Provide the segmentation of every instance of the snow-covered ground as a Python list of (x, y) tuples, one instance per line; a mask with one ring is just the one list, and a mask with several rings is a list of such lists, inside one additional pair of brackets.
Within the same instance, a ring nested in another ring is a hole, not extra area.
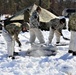
[[(1, 33), (0, 36), (0, 75), (76, 75), (76, 57), (71, 54), (68, 53), (68, 47), (70, 46), (66, 45), (68, 46), (58, 46), (57, 49), (57, 54), (54, 56), (42, 56), (36, 57), (30, 56), (26, 56), (26, 51), (29, 50), (27, 49), (31, 47), (29, 43), (27, 43), (29, 40), (29, 32), (24, 32), (26, 33), (20, 33), (19, 36), (20, 40), (22, 44), (21, 51), (19, 51), (19, 48), (17, 43), (16, 42), (15, 50), (18, 52), (24, 54), (20, 56), (16, 56), (16, 59), (12, 60), (12, 59), (7, 57), (6, 43)], [(42, 31), (43, 34), (46, 42), (48, 41), (48, 39), (49, 31)], [(63, 30), (63, 33), (65, 37), (70, 38), (70, 32), (66, 30)], [(61, 42), (66, 42), (66, 43), (68, 42), (69, 44), (69, 41), (64, 40), (61, 36)], [(55, 36), (52, 43), (54, 44), (55, 42)], [(38, 42), (37, 38), (35, 42)]]
[[(1, 33), (0, 35), (0, 75), (76, 75), (76, 56), (71, 56), (73, 55), (68, 53), (68, 49), (69, 45), (63, 46), (57, 46), (57, 54), (54, 56), (40, 56), (36, 57), (32, 56), (27, 56), (26, 54), (26, 50), (27, 52), (30, 47), (31, 49), (31, 47), (30, 43), (26, 43), (29, 41), (29, 32), (24, 32), (26, 33), (21, 33), (19, 34), (19, 38), (22, 44), (22, 46), (23, 47), (19, 48), (17, 42), (15, 45), (15, 51), (20, 52), (18, 53), (23, 55), (17, 56), (16, 55), (16, 59), (12, 60), (11, 58), (8, 58), (7, 53), (6, 43), (3, 36), (2, 35)], [(45, 39), (46, 43), (48, 42), (49, 31), (42, 31), (43, 34)], [(70, 32), (67, 30), (63, 30), (63, 33), (65, 37), (70, 38)], [(64, 40), (61, 36), (61, 42), (69, 43), (69, 41)], [(56, 40), (55, 37), (56, 39), (55, 35), (52, 42), (52, 44), (55, 44)], [(35, 42), (38, 43), (38, 42), (37, 38)]]

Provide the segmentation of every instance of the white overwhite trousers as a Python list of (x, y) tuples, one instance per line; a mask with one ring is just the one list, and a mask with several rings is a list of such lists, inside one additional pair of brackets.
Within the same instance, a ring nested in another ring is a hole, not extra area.
[(47, 39), (49, 39), (49, 43), (51, 43), (54, 36), (54, 32), (56, 36), (56, 42), (60, 42), (60, 34), (57, 30), (53, 30), (50, 26), (49, 38)]
[(5, 40), (7, 44), (7, 48), (8, 56), (13, 56), (13, 53), (15, 49), (14, 50), (15, 43), (15, 39), (12, 39), (12, 37), (4, 28), (2, 32), (2, 33)]
[(30, 28), (30, 42), (31, 44), (35, 42), (36, 37), (37, 37), (40, 43), (45, 43), (44, 38), (40, 29), (36, 28)]
[(71, 31), (71, 37), (69, 46), (69, 50), (71, 50), (75, 52), (76, 52), (76, 32), (75, 31)]

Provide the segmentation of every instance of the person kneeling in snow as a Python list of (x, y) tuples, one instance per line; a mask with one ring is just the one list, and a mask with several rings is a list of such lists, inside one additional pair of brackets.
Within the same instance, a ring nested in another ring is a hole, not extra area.
[(66, 21), (65, 18), (61, 18), (61, 19), (56, 18), (51, 20), (50, 19), (50, 23), (49, 21), (48, 24), (50, 27), (49, 37), (48, 40), (49, 38), (49, 43), (51, 43), (55, 32), (56, 35), (56, 42), (57, 44), (60, 43), (60, 36), (64, 36), (62, 34), (62, 30), (65, 26), (66, 25)]
[(75, 13), (71, 15), (69, 19), (68, 29), (71, 33), (71, 37), (69, 46), (69, 50), (68, 53), (73, 53), (71, 54), (76, 55), (76, 13)]
[(39, 28), (40, 24), (39, 19), (39, 15), (41, 11), (41, 8), (38, 6), (35, 11), (34, 11), (30, 17), (30, 28), (29, 26), (30, 34), (30, 43), (33, 44), (37, 36), (37, 38), (38, 38), (40, 43), (45, 43), (44, 38), (42, 34), (40, 29)]

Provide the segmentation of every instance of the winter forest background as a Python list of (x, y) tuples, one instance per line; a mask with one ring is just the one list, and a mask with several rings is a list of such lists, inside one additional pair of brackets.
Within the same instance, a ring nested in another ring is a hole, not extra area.
[(63, 10), (66, 8), (76, 8), (76, 0), (0, 0), (0, 14), (13, 14), (23, 9), (28, 6), (29, 6), (34, 3), (38, 5), (42, 5), (40, 6), (42, 7), (49, 10), (50, 11), (59, 16), (60, 15), (61, 15)]

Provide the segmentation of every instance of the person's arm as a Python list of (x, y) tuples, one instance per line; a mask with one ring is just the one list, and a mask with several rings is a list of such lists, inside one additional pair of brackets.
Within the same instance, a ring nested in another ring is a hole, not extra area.
[(50, 21), (50, 25), (53, 30), (57, 30), (56, 29), (57, 24), (55, 19), (54, 19)]
[(63, 36), (62, 31), (62, 29), (59, 29), (58, 32), (59, 32), (61, 36)]
[(39, 15), (35, 14), (34, 16), (35, 20), (36, 18), (39, 23)]

